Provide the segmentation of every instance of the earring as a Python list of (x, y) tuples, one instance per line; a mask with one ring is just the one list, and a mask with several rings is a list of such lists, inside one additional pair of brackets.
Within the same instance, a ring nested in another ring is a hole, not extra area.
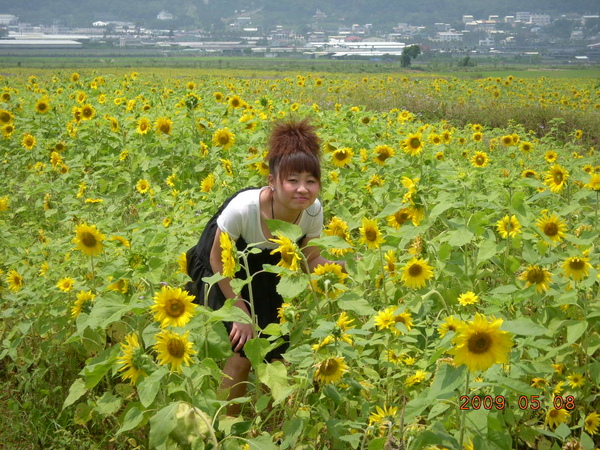
[(275, 188), (273, 187), (271, 187), (271, 191), (274, 192), (275, 192)]

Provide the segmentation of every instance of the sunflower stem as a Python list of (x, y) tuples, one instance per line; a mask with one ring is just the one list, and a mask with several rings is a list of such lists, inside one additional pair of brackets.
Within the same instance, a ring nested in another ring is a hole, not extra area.
[[(466, 425), (466, 414), (467, 410), (462, 412), (461, 421), (461, 427), (459, 441), (459, 448), (463, 449), (464, 436)], [(470, 373), (469, 369), (468, 371), (467, 369), (466, 378), (465, 395), (469, 396)]]
[(382, 283), (384, 300), (385, 304), (388, 305), (388, 299), (386, 285), (385, 268), (384, 264), (383, 251), (380, 245), (379, 247), (379, 252), (381, 268)]

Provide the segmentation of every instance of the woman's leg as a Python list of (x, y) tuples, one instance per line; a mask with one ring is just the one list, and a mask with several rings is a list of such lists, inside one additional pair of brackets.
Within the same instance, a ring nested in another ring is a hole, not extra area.
[[(240, 355), (239, 353), (234, 353), (227, 361), (223, 370), (225, 376), (220, 387), (223, 389), (229, 389), (228, 400), (244, 396), (246, 392), (246, 384), (251, 366), (249, 359)], [(227, 414), (231, 416), (236, 416), (240, 414), (241, 405), (237, 404), (230, 404), (227, 409)]]

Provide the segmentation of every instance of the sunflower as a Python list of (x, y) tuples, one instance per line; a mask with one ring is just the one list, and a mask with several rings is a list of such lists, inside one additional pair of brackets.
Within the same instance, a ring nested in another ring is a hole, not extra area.
[(418, 156), (423, 151), (424, 147), (421, 133), (414, 134), (410, 133), (401, 143), (401, 146), (404, 152), (411, 156)]
[(426, 371), (422, 370), (417, 370), (415, 374), (406, 378), (405, 382), (405, 386), (409, 387), (413, 386), (422, 382), (425, 380), (428, 374)]
[(342, 271), (342, 266), (336, 263), (327, 263), (323, 265), (319, 264), (314, 270), (313, 273), (319, 277), (315, 280), (313, 280), (313, 285), (316, 291), (325, 295), (329, 298), (336, 298), (342, 291), (334, 286), (337, 284), (343, 284), (348, 275)]
[(567, 423), (570, 418), (570, 414), (564, 409), (559, 409), (559, 410), (552, 408), (547, 412), (545, 421), (551, 428), (555, 428), (562, 423)]
[(0, 109), (0, 123), (3, 124), (9, 124), (13, 122), (14, 120), (14, 115), (10, 112), (6, 110)]
[(479, 297), (473, 292), (469, 291), (465, 293), (460, 295), (457, 300), (460, 305), (465, 306), (478, 303), (479, 301)]
[(28, 150), (32, 150), (36, 145), (37, 142), (35, 137), (31, 134), (29, 133), (25, 133), (22, 139), (21, 144), (22, 146)]
[(322, 383), (336, 382), (340, 380), (344, 373), (348, 371), (348, 367), (345, 363), (343, 357), (331, 357), (315, 365), (316, 369), (314, 376), (315, 380)]
[(81, 291), (77, 293), (76, 300), (74, 304), (71, 309), (71, 317), (76, 318), (80, 315), (86, 305), (89, 305), (95, 299), (95, 295), (90, 291)]
[(554, 214), (549, 216), (545, 213), (535, 222), (541, 232), (553, 242), (560, 242), (564, 238), (567, 227), (566, 223), (559, 217)]
[(529, 169), (525, 169), (521, 174), (521, 177), (524, 178), (537, 178), (537, 173), (533, 170)]
[(45, 98), (43, 98), (38, 101), (37, 102), (35, 108), (38, 113), (43, 114), (47, 113), (50, 109), (50, 105), (48, 100)]
[(206, 192), (206, 193), (210, 192), (213, 188), (215, 184), (215, 179), (214, 175), (210, 172), (201, 182), (200, 187), (202, 192)]
[(222, 166), (225, 171), (229, 176), (233, 176), (233, 166), (230, 160), (226, 159), (220, 159)]
[(574, 138), (578, 140), (582, 138), (583, 136), (583, 131), (579, 129), (576, 129), (574, 133)]
[(212, 137), (212, 141), (214, 145), (220, 147), (224, 150), (227, 150), (231, 148), (235, 142), (235, 136), (227, 127), (222, 129), (216, 130)]
[(70, 76), (72, 82), (77, 82), (80, 78), (80, 77), (79, 73), (75, 72), (71, 75), (71, 78)]
[(506, 135), (501, 137), (501, 141), (504, 146), (512, 146), (514, 142), (513, 140), (513, 136), (511, 135)]
[(456, 365), (460, 365), (464, 364), (472, 371), (481, 370), (485, 370), (497, 363), (508, 363), (508, 354), (513, 344), (512, 338), (508, 332), (499, 329), (503, 322), (503, 319), (496, 319), (492, 317), (489, 321), (484, 315), (477, 313), (473, 321), (461, 324), (457, 334), (453, 339), (454, 347), (448, 352), (454, 355), (454, 361)]
[(23, 288), (24, 284), (24, 279), (17, 271), (13, 269), (8, 272), (6, 279), (6, 283), (8, 284), (8, 288), (14, 293), (18, 292)]
[[(335, 216), (334, 216), (323, 231), (325, 235), (330, 236), (334, 235), (344, 239), (347, 243), (351, 245), (349, 230), (348, 224), (343, 220)], [(340, 249), (328, 249), (334, 255), (341, 256), (354, 250), (350, 247), (346, 248)]]
[(472, 157), (471, 159), (471, 163), (473, 167), (480, 168), (488, 166), (489, 158), (486, 152), (477, 151)]
[(379, 248), (381, 244), (385, 242), (385, 240), (382, 236), (377, 224), (377, 220), (364, 218), (362, 220), (362, 227), (358, 228), (361, 234), (361, 238), (359, 240), (359, 244), (366, 244), (369, 249), (375, 249)]
[(110, 116), (108, 119), (110, 123), (111, 132), (116, 133), (118, 132), (120, 128), (118, 120), (114, 117)]
[(586, 279), (588, 275), (588, 270), (592, 267), (589, 262), (589, 258), (585, 257), (574, 256), (566, 259), (562, 265), (562, 267), (565, 272), (566, 276), (570, 277), (576, 281), (579, 281), (585, 277)]
[(232, 278), (235, 276), (237, 264), (236, 253), (232, 240), (227, 232), (222, 231), (219, 238), (221, 253), (221, 259), (223, 267), (222, 273), (223, 277)]
[(399, 210), (392, 215), (387, 217), (387, 221), (388, 225), (396, 229), (400, 229), (403, 224), (408, 221), (412, 221), (413, 208), (407, 207)]
[(515, 215), (510, 216), (506, 215), (506, 216), (497, 222), (497, 229), (502, 238), (515, 237), (521, 232), (521, 225)]
[(193, 315), (197, 305), (193, 303), (195, 297), (180, 288), (173, 288), (169, 286), (163, 286), (160, 293), (156, 294), (154, 298), (155, 303), (151, 306), (151, 310), (155, 313), (154, 320), (160, 323), (161, 328), (169, 326), (181, 327), (187, 324)]
[(85, 104), (80, 107), (81, 114), (81, 120), (90, 120), (95, 117), (96, 112), (93, 106), (89, 104)]
[(396, 321), (395, 320), (395, 312), (397, 308), (395, 306), (391, 306), (382, 311), (380, 311), (375, 315), (374, 319), (374, 323), (376, 327), (380, 330), (390, 329), (395, 326)]
[(89, 226), (84, 223), (76, 227), (75, 231), (76, 237), (71, 241), (76, 244), (76, 248), (85, 254), (91, 256), (98, 256), (103, 250), (103, 246), (102, 241), (106, 236), (99, 232), (95, 225)]
[(376, 412), (372, 413), (369, 417), (369, 427), (377, 427), (379, 436), (384, 436), (388, 430), (392, 430), (395, 426), (398, 421), (398, 408), (384, 405), (383, 408), (376, 406)]
[(536, 292), (540, 293), (548, 290), (550, 281), (552, 276), (546, 269), (536, 265), (531, 265), (520, 275), (519, 279), (526, 282), (526, 288), (534, 284), (536, 288)]
[(343, 167), (347, 165), (351, 162), (352, 157), (354, 153), (349, 147), (343, 147), (345, 148), (340, 148), (333, 151), (332, 156), (332, 163), (337, 167)]
[(136, 185), (136, 189), (139, 193), (143, 194), (147, 193), (150, 189), (150, 183), (145, 179), (141, 179), (137, 181)]
[(125, 342), (121, 342), (121, 349), (122, 355), (117, 358), (117, 363), (123, 366), (118, 369), (119, 372), (124, 372), (120, 375), (124, 381), (129, 379), (131, 385), (135, 385), (138, 379), (147, 375), (142, 366), (143, 364), (143, 358), (146, 356), (144, 351), (139, 342), (139, 339), (137, 333), (130, 333), (124, 337)]
[(600, 426), (600, 414), (594, 411), (587, 415), (584, 421), (585, 425), (585, 429), (587, 433), (593, 436), (598, 433), (598, 429)]
[(302, 259), (297, 246), (292, 240), (284, 236), (280, 236), (278, 239), (274, 238), (270, 239), (270, 241), (279, 245), (279, 247), (273, 250), (270, 254), (280, 253), (281, 259), (277, 265), (296, 272), (300, 268), (299, 264)]
[(0, 212), (8, 211), (10, 203), (8, 195), (3, 197), (0, 197)]
[(161, 365), (171, 364), (171, 372), (177, 371), (181, 373), (181, 364), (189, 366), (192, 362), (191, 356), (197, 352), (192, 347), (192, 343), (188, 341), (189, 331), (182, 335), (173, 332), (169, 330), (163, 330), (156, 335), (156, 343), (153, 347), (158, 354), (158, 363)]
[(569, 176), (568, 171), (556, 163), (555, 165), (551, 167), (549, 171), (546, 173), (544, 181), (550, 188), (551, 192), (556, 193), (560, 192), (564, 187)]
[(129, 288), (129, 281), (125, 279), (120, 279), (115, 282), (107, 286), (108, 289), (114, 291), (119, 292), (124, 294), (128, 292)]
[(214, 92), (213, 95), (215, 99), (217, 102), (221, 102), (223, 101), (225, 97), (224, 96), (221, 92)]
[(569, 385), (573, 388), (580, 388), (584, 386), (585, 384), (585, 380), (582, 374), (576, 372), (572, 372), (571, 374), (566, 377), (569, 381)]
[(61, 292), (69, 292), (73, 289), (75, 282), (75, 280), (69, 277), (66, 277), (59, 280), (56, 286)]
[(533, 377), (531, 382), (531, 386), (535, 388), (539, 388), (542, 389), (546, 387), (547, 387), (548, 383), (546, 379), (538, 377)]
[(458, 319), (453, 316), (450, 316), (445, 318), (438, 328), (438, 332), (442, 338), (450, 331), (456, 333), (463, 322), (459, 319)]
[(166, 135), (170, 135), (172, 133), (173, 129), (173, 121), (170, 119), (166, 117), (159, 117), (155, 122), (155, 130), (157, 134), (161, 133)]
[(433, 267), (427, 264), (427, 262), (423, 259), (418, 259), (414, 257), (408, 261), (403, 270), (401, 278), (406, 287), (415, 289), (420, 288), (425, 286), (427, 280), (433, 277)]
[(523, 141), (520, 145), (520, 150), (524, 153), (531, 153), (533, 149), (533, 144), (527, 141)]
[(14, 133), (15, 129), (14, 125), (9, 123), (2, 126), (2, 133), (4, 138), (7, 139), (11, 137)]
[(387, 145), (377, 145), (374, 150), (375, 155), (374, 160), (377, 164), (381, 165), (385, 165), (386, 160), (395, 155), (395, 150)]
[(228, 102), (230, 107), (236, 109), (234, 108), (239, 108), (244, 106), (245, 104), (241, 98), (237, 95), (233, 95), (229, 100), (229, 102)]
[(445, 160), (445, 156), (443, 152), (441, 151), (440, 151), (435, 154), (435, 159), (439, 161), (443, 161)]
[(588, 189), (593, 190), (597, 192), (600, 192), (600, 173), (595, 173), (590, 176), (589, 182), (584, 186)]
[(558, 155), (555, 151), (551, 150), (549, 150), (545, 152), (544, 159), (549, 163), (553, 163), (557, 161)]

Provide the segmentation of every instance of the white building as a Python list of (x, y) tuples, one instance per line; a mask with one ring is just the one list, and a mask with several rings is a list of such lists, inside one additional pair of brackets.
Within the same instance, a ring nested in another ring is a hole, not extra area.
[(530, 23), (538, 26), (543, 27), (551, 24), (551, 18), (549, 14), (532, 13), (530, 16)]
[(15, 23), (18, 21), (18, 17), (13, 15), (7, 14), (0, 14), (0, 25), (10, 25)]
[(445, 32), (437, 32), (436, 35), (436, 40), (438, 41), (445, 42), (458, 41), (462, 41), (463, 39), (463, 34), (459, 32), (452, 31), (449, 31)]
[(163, 10), (157, 15), (157, 19), (160, 20), (173, 20), (173, 14), (168, 12), (164, 10)]

